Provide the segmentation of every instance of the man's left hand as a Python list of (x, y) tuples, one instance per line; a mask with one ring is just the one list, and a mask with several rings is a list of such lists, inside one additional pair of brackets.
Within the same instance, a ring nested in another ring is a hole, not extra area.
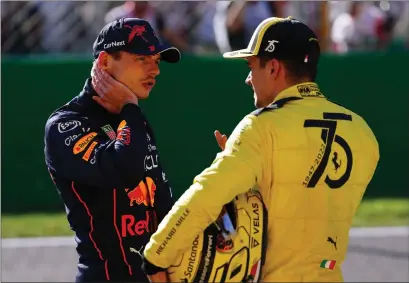
[(152, 275), (147, 275), (150, 282), (162, 282), (160, 283), (170, 282), (166, 271), (162, 271)]

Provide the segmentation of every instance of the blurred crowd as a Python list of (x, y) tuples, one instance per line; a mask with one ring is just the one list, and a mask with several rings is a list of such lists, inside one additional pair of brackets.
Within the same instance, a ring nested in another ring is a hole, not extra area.
[(284, 17), (291, 16), (306, 23), (315, 30), (325, 51), (335, 53), (358, 51), (382, 50), (394, 48), (409, 49), (409, 2), (381, 1), (352, 2), (342, 1), (319, 2), (313, 1), (194, 1), (152, 1), (148, 2), (130, 1), (122, 2), (108, 1), (1, 1), (1, 46), (2, 54), (36, 54), (53, 53), (90, 54), (94, 40), (101, 29), (106, 23), (121, 17), (137, 17), (147, 19), (158, 32), (160, 39), (176, 46), (185, 53), (204, 54), (215, 54), (245, 47), (258, 24), (267, 17)]

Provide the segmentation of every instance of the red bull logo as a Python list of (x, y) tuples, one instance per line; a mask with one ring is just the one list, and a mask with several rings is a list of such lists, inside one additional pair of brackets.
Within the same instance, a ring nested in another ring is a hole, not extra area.
[(124, 237), (131, 236), (142, 235), (146, 232), (151, 232), (149, 226), (150, 220), (151, 222), (150, 216), (148, 211), (146, 211), (146, 219), (141, 220), (137, 221), (133, 215), (122, 215), (121, 220), (121, 236)]
[(129, 128), (128, 127), (124, 128), (118, 129), (117, 138), (117, 140), (121, 142), (126, 145), (129, 145), (131, 141), (131, 133)]
[(134, 206), (134, 204), (139, 205), (144, 204), (145, 206), (149, 206), (154, 207), (154, 200), (156, 188), (156, 186), (153, 180), (149, 177), (148, 176), (145, 180), (140, 182), (137, 187), (129, 191), (129, 189), (125, 189), (129, 198), (130, 202), (130, 206)]
[(133, 26), (125, 25), (123, 26), (131, 29), (131, 31), (128, 37), (128, 43), (130, 43), (132, 41), (135, 36), (141, 37), (145, 42), (148, 42), (148, 40), (142, 35), (147, 31), (145, 26), (141, 26), (137, 25)]

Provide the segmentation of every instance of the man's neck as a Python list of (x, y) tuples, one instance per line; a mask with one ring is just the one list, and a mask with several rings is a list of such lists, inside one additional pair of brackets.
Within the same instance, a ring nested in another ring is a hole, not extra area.
[(270, 105), (275, 99), (279, 94), (280, 93), (284, 90), (292, 86), (289, 84), (282, 84), (277, 86), (276, 87), (273, 91), (272, 89), (272, 91), (268, 97), (268, 105)]
[(274, 89), (268, 97), (268, 105), (270, 105), (280, 93), (287, 89), (292, 87), (298, 84), (307, 83), (311, 82), (312, 81), (308, 79), (303, 79), (299, 80), (290, 82), (287, 82), (277, 86), (276, 89)]
[(296, 85), (306, 83), (311, 83), (312, 81), (308, 78), (303, 78), (296, 80), (286, 81), (277, 92), (274, 98), (283, 91)]

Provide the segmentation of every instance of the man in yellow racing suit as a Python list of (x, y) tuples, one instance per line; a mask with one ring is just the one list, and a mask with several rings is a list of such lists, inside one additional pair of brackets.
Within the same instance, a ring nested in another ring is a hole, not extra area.
[(235, 196), (255, 187), (260, 191), (268, 211), (268, 240), (265, 266), (263, 268), (262, 282), (285, 281), (315, 281), (336, 282), (343, 281), (341, 266), (347, 251), (351, 223), (367, 187), (372, 178), (379, 159), (379, 150), (376, 138), (364, 119), (355, 113), (326, 99), (315, 82), (320, 51), (316, 36), (305, 24), (291, 18), (268, 18), (258, 26), (247, 48), (223, 54), (225, 58), (245, 58), (251, 70), (246, 82), (253, 87), (257, 110), (245, 117), (238, 125), (228, 139), (224, 150), (218, 154), (212, 165), (195, 177), (193, 184), (181, 197), (161, 223), (145, 249), (143, 269), (152, 282), (163, 282), (165, 269), (173, 264), (178, 254), (187, 248), (197, 234), (201, 232), (217, 218), (223, 205), (231, 201)]

